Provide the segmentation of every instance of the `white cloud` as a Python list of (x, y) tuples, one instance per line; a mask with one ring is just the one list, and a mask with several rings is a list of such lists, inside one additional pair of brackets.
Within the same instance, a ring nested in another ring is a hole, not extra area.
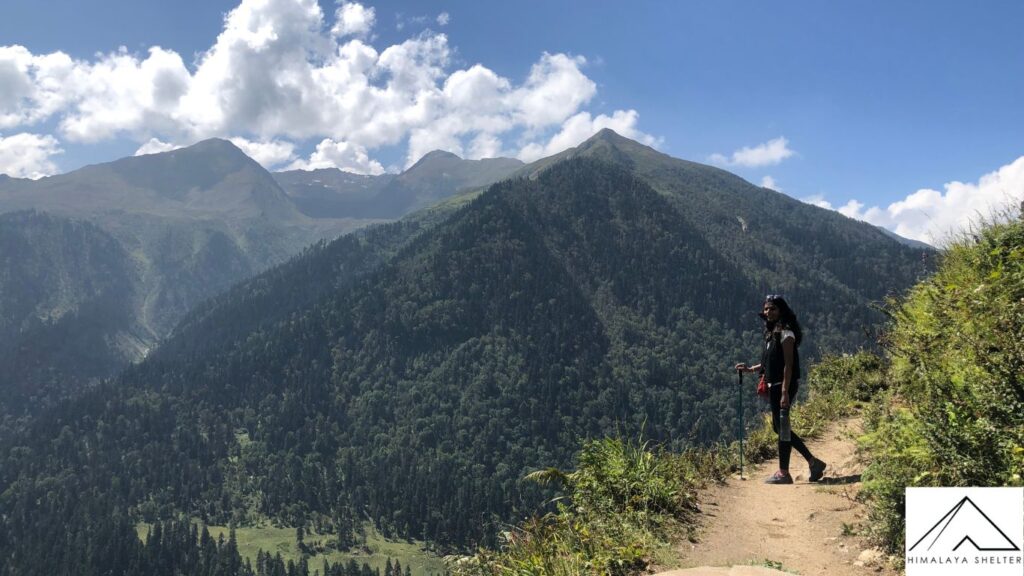
[(67, 83), (75, 67), (71, 58), (60, 51), (45, 55), (33, 55), (26, 47), (16, 46), (0, 46), (0, 128), (10, 128), (15, 126), (31, 124), (47, 119), (65, 107), (74, 91)]
[(769, 175), (765, 175), (762, 179), (760, 185), (761, 187), (766, 188), (780, 192), (782, 192), (782, 190), (777, 184), (773, 177)]
[(717, 153), (710, 156), (709, 161), (714, 164), (727, 166), (750, 167), (760, 167), (777, 164), (794, 155), (794, 151), (788, 148), (788, 140), (782, 136), (753, 147), (744, 147), (736, 151), (729, 157)]
[(431, 19), (431, 17), (427, 15), (407, 15), (401, 12), (395, 13), (396, 25), (395, 24), (396, 30), (401, 31), (408, 27), (414, 26), (421, 27), (426, 26)]
[(442, 92), (449, 106), (456, 110), (474, 112), (487, 115), (501, 113), (506, 106), (511, 90), (511, 83), (480, 64), (476, 64), (467, 70), (459, 70), (451, 74), (445, 81)]
[[(874, 206), (866, 208), (864, 203), (854, 200), (849, 201), (837, 210), (844, 215), (887, 228), (902, 236), (939, 246), (948, 239), (965, 231), (983, 219), (991, 218), (1007, 207), (1015, 209), (1024, 198), (1024, 155), (1009, 164), (980, 177), (976, 183), (950, 182), (943, 186), (944, 192), (927, 188), (918, 190), (884, 208)], [(826, 202), (828, 208), (833, 207)]]
[(825, 199), (822, 194), (812, 195), (812, 196), (801, 199), (803, 202), (823, 208), (831, 210), (834, 209), (831, 203)]
[[(582, 56), (542, 53), (521, 83), (499, 75), (481, 63), (450, 71), (452, 48), (446, 35), (427, 31), (398, 43), (377, 48), (369, 44), (376, 19), (375, 9), (356, 2), (342, 2), (330, 19), (315, 0), (244, 0), (224, 18), (223, 29), (211, 46), (188, 67), (178, 53), (154, 46), (141, 55), (121, 49), (86, 60), (75, 60), (60, 52), (36, 56), (21, 46), (0, 47), (0, 130), (55, 120), (63, 139), (85, 143), (126, 137), (140, 143), (140, 151), (155, 151), (174, 142), (191, 142), (211, 137), (244, 138), (247, 143), (263, 143), (256, 153), (269, 162), (295, 161), (286, 143), (330, 142), (318, 161), (327, 162), (338, 142), (351, 147), (346, 163), (369, 173), (381, 165), (368, 157), (377, 148), (407, 144), (406, 167), (436, 147), (473, 157), (509, 153), (558, 152), (558, 146), (575, 144), (606, 125), (626, 135), (655, 140), (636, 130), (637, 114), (632, 109), (594, 117), (585, 109), (597, 92), (596, 84), (582, 71), (587, 62)], [(436, 18), (439, 25), (449, 20), (444, 13)]]
[(442, 12), (437, 16), (436, 21), (438, 25), (443, 27), (448, 25), (450, 21), (450, 14), (447, 12)]
[(224, 28), (214, 44), (200, 59), (187, 94), (180, 101), (179, 118), (197, 139), (217, 135), (251, 132), (265, 139), (284, 134), (299, 135), (315, 132), (323, 102), (312, 74), (317, 61), (330, 57), (335, 40), (323, 33), (323, 13), (315, 0), (246, 0), (226, 15)]
[(488, 158), (495, 158), (504, 155), (501, 140), (491, 134), (481, 133), (471, 143), (468, 152), (468, 156), (473, 159)]
[(175, 150), (181, 148), (182, 146), (175, 144), (162, 141), (154, 137), (143, 144), (135, 151), (133, 155), (136, 156), (159, 153)]
[(74, 110), (61, 121), (61, 130), (68, 139), (83, 142), (95, 142), (111, 138), (120, 133), (144, 130), (151, 132), (172, 132), (177, 129), (175, 115), (179, 100), (186, 92), (191, 78), (180, 56), (173, 52), (153, 46), (145, 59), (141, 59), (122, 48), (117, 52), (103, 56), (99, 61), (91, 65), (76, 63), (67, 88), (75, 94)]
[(406, 165), (408, 167), (424, 155), (434, 150), (444, 150), (460, 156), (465, 156), (460, 138), (457, 136), (458, 128), (452, 125), (451, 118), (447, 125), (436, 123), (429, 127), (413, 130), (410, 135)]
[(611, 116), (603, 115), (593, 117), (587, 112), (581, 112), (566, 120), (559, 131), (545, 144), (531, 142), (523, 146), (517, 155), (519, 159), (528, 162), (557, 153), (581, 143), (604, 128), (609, 128), (623, 136), (651, 146), (661, 145), (659, 140), (636, 129), (638, 114), (635, 110), (617, 110)]
[(266, 169), (270, 169), (276, 166), (296, 159), (295, 151), (295, 145), (289, 142), (279, 141), (253, 141), (239, 137), (234, 137), (229, 140)]
[(365, 36), (371, 31), (375, 23), (375, 9), (371, 7), (367, 8), (358, 3), (343, 2), (336, 12), (336, 22), (331, 31), (332, 35), (338, 38), (350, 35), (357, 36)]
[(292, 170), (300, 169), (307, 170), (326, 168), (336, 168), (353, 173), (378, 175), (384, 173), (384, 169), (380, 163), (370, 159), (364, 148), (354, 144), (325, 139), (316, 146), (315, 152), (310, 156), (309, 160), (298, 160), (292, 163), (287, 169)]
[(51, 157), (63, 152), (57, 139), (51, 136), (26, 133), (20, 133), (6, 137), (0, 136), (0, 174), (6, 174), (13, 177), (36, 179), (57, 173), (57, 166), (52, 162)]
[(564, 121), (592, 98), (596, 92), (596, 84), (579, 70), (586, 62), (582, 56), (572, 57), (562, 54), (552, 54), (544, 53), (540, 61), (533, 66), (525, 84), (513, 93), (513, 99), (517, 102), (518, 118), (521, 122), (532, 128), (540, 128), (560, 123)]

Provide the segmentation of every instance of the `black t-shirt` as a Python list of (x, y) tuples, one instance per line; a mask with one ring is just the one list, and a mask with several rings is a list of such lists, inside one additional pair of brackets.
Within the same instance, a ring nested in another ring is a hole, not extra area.
[(800, 364), (798, 348), (795, 341), (795, 335), (792, 330), (778, 328), (765, 334), (765, 346), (762, 353), (762, 367), (767, 383), (774, 385), (783, 382), (784, 378), (785, 359), (782, 342), (793, 337), (794, 341), (792, 379), (797, 381), (800, 377)]

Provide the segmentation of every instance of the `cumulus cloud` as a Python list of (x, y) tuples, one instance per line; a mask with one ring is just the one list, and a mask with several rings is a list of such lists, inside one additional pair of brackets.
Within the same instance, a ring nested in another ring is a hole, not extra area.
[(154, 137), (144, 143), (135, 151), (133, 155), (136, 156), (166, 152), (181, 148), (182, 146), (175, 144), (162, 141)]
[(714, 164), (727, 166), (748, 167), (760, 167), (778, 164), (796, 153), (788, 147), (788, 140), (782, 136), (753, 147), (744, 147), (734, 152), (730, 157), (717, 153), (710, 156), (709, 161)]
[(279, 165), (296, 159), (294, 143), (279, 141), (254, 141), (239, 137), (234, 137), (229, 140), (243, 151), (246, 155), (252, 158), (266, 168), (270, 169)]
[[(342, 2), (332, 16), (325, 14), (316, 0), (244, 0), (225, 16), (223, 28), (211, 46), (187, 66), (179, 54), (156, 46), (139, 55), (122, 48), (81, 61), (60, 52), (38, 55), (21, 46), (0, 47), (0, 130), (54, 121), (64, 140), (87, 143), (117, 138), (135, 139), (141, 153), (155, 152), (177, 142), (190, 142), (211, 137), (242, 138), (262, 162), (296, 162), (295, 149), (318, 141), (323, 147), (302, 162), (317, 163), (336, 158), (369, 174), (381, 166), (369, 155), (378, 148), (407, 144), (406, 167), (437, 147), (473, 157), (553, 151), (562, 144), (573, 145), (605, 124), (627, 135), (648, 137), (636, 129), (637, 113), (630, 109), (594, 116), (585, 109), (597, 92), (596, 85), (584, 72), (588, 60), (581, 56), (543, 52), (520, 83), (502, 76), (480, 63), (451, 71), (452, 48), (446, 35), (427, 31), (380, 49), (370, 44), (376, 20), (375, 9), (356, 2)], [(451, 18), (443, 13), (435, 18), (441, 26)]]
[(63, 152), (57, 139), (51, 136), (26, 133), (20, 133), (6, 137), (0, 136), (0, 174), (6, 174), (13, 177), (36, 179), (57, 173), (57, 167), (50, 158)]
[(777, 184), (773, 177), (769, 175), (765, 175), (761, 180), (760, 187), (766, 188), (780, 192), (782, 192), (782, 190)]
[[(945, 184), (942, 191), (927, 188), (918, 190), (884, 208), (876, 206), (868, 207), (863, 203), (854, 199), (835, 209), (844, 215), (887, 228), (904, 237), (938, 245), (1007, 208), (1015, 209), (1024, 198), (1024, 155), (1009, 164), (982, 176), (973, 184), (956, 181)], [(819, 197), (809, 199), (817, 205), (832, 209), (832, 204)]]
[(365, 149), (357, 145), (346, 142), (340, 142), (329, 139), (325, 139), (318, 144), (308, 160), (297, 160), (288, 167), (289, 170), (311, 170), (325, 168), (338, 168), (352, 173), (376, 175), (384, 173), (383, 167), (379, 162), (370, 159)]
[(332, 35), (338, 38), (350, 35), (357, 36), (365, 36), (371, 31), (375, 23), (375, 9), (371, 7), (365, 7), (358, 3), (343, 2), (336, 12), (336, 22), (331, 31)]
[(440, 27), (447, 26), (450, 21), (450, 14), (447, 12), (442, 12), (437, 16), (436, 21)]
[(134, 131), (143, 127), (151, 131), (162, 132), (175, 131), (178, 101), (186, 92), (191, 78), (179, 54), (156, 47), (150, 48), (147, 58), (143, 59), (129, 53), (123, 47), (116, 52), (106, 55), (92, 65), (76, 65), (71, 75), (68, 88), (74, 95), (74, 111), (61, 121), (61, 130), (70, 141), (95, 142), (111, 138), (120, 133)]
[(834, 208), (830, 202), (825, 199), (823, 195), (817, 194), (809, 197), (803, 198), (800, 200), (806, 203), (811, 204), (823, 208), (833, 210)]
[(582, 56), (572, 57), (562, 54), (552, 54), (544, 53), (540, 61), (533, 66), (525, 85), (515, 91), (512, 98), (517, 102), (519, 120), (531, 128), (536, 128), (561, 123), (592, 98), (596, 92), (596, 84), (582, 73), (580, 67), (587, 62)]
[(74, 92), (73, 87), (68, 85), (75, 70), (75, 64), (69, 56), (59, 51), (46, 55), (33, 55), (26, 47), (15, 46), (0, 46), (0, 128), (8, 128), (20, 125), (28, 125), (47, 119), (68, 105)]

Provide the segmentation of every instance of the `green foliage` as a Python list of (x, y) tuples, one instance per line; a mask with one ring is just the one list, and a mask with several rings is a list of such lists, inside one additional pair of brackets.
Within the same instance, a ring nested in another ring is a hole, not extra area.
[(776, 570), (783, 570), (783, 565), (781, 562), (768, 559), (764, 559), (764, 560), (758, 563), (754, 563), (753, 565), (760, 566)]
[[(312, 568), (318, 568), (325, 561), (332, 565), (344, 566), (352, 561), (383, 572), (388, 561), (397, 559), (416, 576), (423, 576), (445, 573), (445, 566), (440, 556), (425, 549), (422, 542), (386, 539), (370, 525), (362, 525), (363, 540), (349, 550), (338, 550), (336, 534), (324, 534), (309, 530), (304, 535), (306, 554), (300, 553), (296, 528), (282, 528), (265, 526), (240, 527), (235, 529), (238, 552), (243, 559), (255, 563), (261, 553), (280, 555), (284, 561), (299, 562), (304, 556)], [(231, 529), (226, 526), (208, 526), (209, 531), (215, 540), (222, 535), (227, 538)], [(145, 535), (145, 529), (140, 529), (140, 533)]]
[(660, 515), (679, 516), (692, 504), (678, 478), (674, 476), (670, 461), (661, 450), (652, 450), (647, 442), (637, 442), (606, 438), (585, 443), (578, 457), (579, 469), (570, 477), (569, 486), (579, 508), (593, 507), (593, 513), (602, 514), (619, 512), (628, 514), (645, 513)]
[(585, 442), (577, 458), (578, 469), (568, 474), (551, 468), (527, 476), (536, 482), (561, 482), (562, 494), (557, 500), (556, 511), (535, 517), (502, 534), (501, 552), (482, 551), (475, 556), (451, 559), (450, 566), (457, 575), (531, 574), (544, 575), (597, 574), (634, 574), (646, 566), (656, 548), (694, 512), (695, 489), (700, 481), (694, 461), (639, 440), (607, 438)]
[(947, 249), (935, 276), (917, 285), (904, 300), (892, 303), (894, 322), (887, 337), (891, 366), (886, 377), (893, 383), (893, 391), (872, 404), (865, 445), (871, 454), (871, 463), (864, 476), (866, 489), (872, 498), (872, 530), (881, 544), (894, 551), (903, 549), (905, 486), (1021, 486), (1024, 467), (1024, 221), (1018, 220), (989, 225)]
[(815, 393), (832, 394), (842, 394), (858, 402), (874, 402), (877, 395), (888, 387), (884, 375), (882, 358), (876, 354), (864, 350), (852, 355), (826, 356), (811, 370), (810, 375)]

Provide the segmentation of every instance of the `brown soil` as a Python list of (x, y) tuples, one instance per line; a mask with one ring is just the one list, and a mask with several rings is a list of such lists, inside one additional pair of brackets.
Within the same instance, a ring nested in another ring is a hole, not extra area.
[(839, 423), (815, 441), (807, 441), (813, 454), (829, 464), (821, 483), (809, 484), (806, 463), (794, 449), (791, 469), (795, 485), (767, 485), (762, 482), (776, 470), (777, 460), (746, 469), (743, 480), (735, 475), (723, 485), (712, 487), (703, 494), (701, 507), (704, 520), (696, 543), (684, 542), (677, 547), (684, 567), (707, 566), (772, 566), (803, 575), (860, 576), (871, 574), (896, 574), (886, 564), (885, 558), (869, 558), (868, 544), (856, 535), (864, 518), (866, 508), (855, 499), (861, 487), (860, 474), (863, 466), (855, 456), (853, 436), (860, 431), (860, 420), (854, 419)]

